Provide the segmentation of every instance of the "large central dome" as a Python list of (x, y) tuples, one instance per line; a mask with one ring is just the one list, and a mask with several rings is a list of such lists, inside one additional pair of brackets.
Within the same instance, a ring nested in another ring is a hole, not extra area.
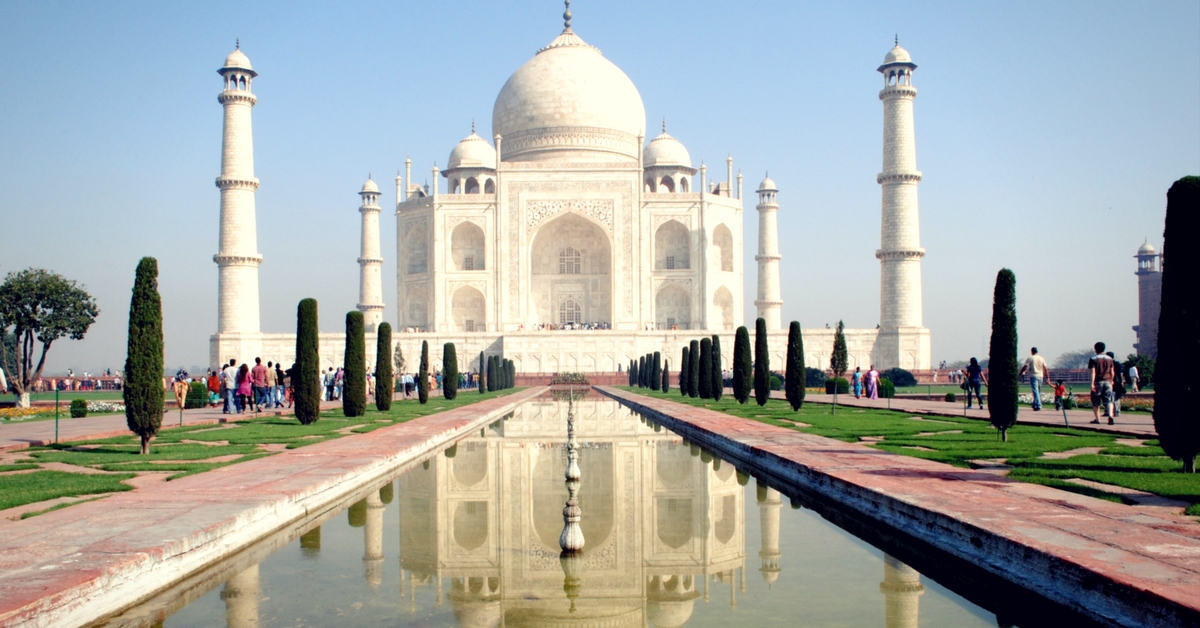
[(502, 136), (501, 159), (505, 161), (546, 161), (553, 160), (588, 161), (637, 160), (641, 148), (638, 137), (645, 134), (645, 112), (643, 102), (633, 82), (616, 66), (567, 28), (558, 37), (515, 72), (501, 90), (494, 105), (492, 122), (493, 132)]

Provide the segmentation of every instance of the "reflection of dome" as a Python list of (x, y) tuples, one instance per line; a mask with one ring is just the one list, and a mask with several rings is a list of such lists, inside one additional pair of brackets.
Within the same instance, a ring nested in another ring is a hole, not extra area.
[(912, 63), (912, 59), (908, 52), (897, 44), (887, 54), (884, 60), (884, 64), (899, 63)]
[(448, 170), (459, 168), (479, 168), (496, 169), (496, 151), (489, 143), (472, 130), (471, 134), (457, 144), (450, 154), (448, 165)]
[(1145, 255), (1156, 255), (1156, 249), (1151, 245), (1147, 241), (1139, 247), (1137, 254), (1140, 256)]
[(617, 153), (636, 160), (639, 147), (636, 138), (644, 133), (645, 112), (641, 97), (632, 81), (616, 65), (604, 58), (598, 50), (586, 44), (568, 28), (510, 76), (496, 99), (493, 111), (493, 132), (502, 136), (502, 159), (540, 159), (545, 152), (558, 153), (557, 157), (571, 158), (570, 152), (586, 151), (573, 156), (583, 158), (595, 151)]
[(652, 601), (647, 604), (647, 617), (655, 628), (676, 628), (685, 624), (690, 618), (694, 609), (694, 598), (684, 600), (660, 601)]
[(376, 183), (370, 178), (363, 184), (360, 193), (379, 193), (379, 189)]
[(691, 167), (690, 154), (681, 142), (668, 134), (664, 132), (652, 140), (643, 151), (643, 167), (662, 166), (678, 166)]
[(501, 604), (498, 599), (490, 601), (479, 600), (467, 595), (460, 596), (453, 594), (450, 596), (454, 614), (459, 627), (466, 628), (492, 628), (500, 625), (502, 611)]
[(226, 58), (224, 66), (226, 68), (237, 68), (252, 71), (252, 67), (248, 58), (245, 54), (240, 51), (240, 46), (232, 52)]

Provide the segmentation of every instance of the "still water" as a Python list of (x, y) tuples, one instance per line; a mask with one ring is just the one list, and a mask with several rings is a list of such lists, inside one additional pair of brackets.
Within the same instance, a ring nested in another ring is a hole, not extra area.
[(348, 508), (285, 531), (105, 625), (166, 627), (435, 626), (474, 628), (533, 626), (675, 627), (786, 626), (970, 627), (998, 625), (995, 616), (769, 487), (610, 400), (592, 394), (572, 404), (581, 474), (578, 496), (585, 549), (578, 557), (560, 561), (559, 538), (564, 526), (567, 400), (545, 397), (523, 404), (510, 415), (380, 486), (365, 487), (361, 499)]

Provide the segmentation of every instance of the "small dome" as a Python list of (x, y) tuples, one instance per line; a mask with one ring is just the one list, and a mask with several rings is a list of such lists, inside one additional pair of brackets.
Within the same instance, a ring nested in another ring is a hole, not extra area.
[(647, 606), (647, 617), (655, 628), (677, 628), (684, 625), (692, 616), (694, 609), (694, 599), (684, 599), (682, 600), (658, 601), (650, 601)]
[(912, 63), (911, 57), (907, 50), (897, 45), (887, 53), (884, 60), (884, 64), (899, 63)]
[(240, 46), (228, 55), (225, 61), (224, 68), (236, 68), (253, 71), (250, 61), (246, 55), (240, 51)]
[(1143, 245), (1139, 246), (1138, 253), (1139, 256), (1144, 255), (1152, 255), (1156, 254), (1156, 249), (1146, 241)]
[(776, 184), (768, 175), (760, 184), (757, 191), (778, 191)]
[(496, 169), (497, 155), (491, 144), (478, 135), (472, 130), (471, 134), (456, 145), (449, 157), (447, 171), (459, 168), (479, 168)]
[(665, 131), (653, 139), (646, 147), (643, 152), (643, 167), (662, 166), (683, 166), (691, 169), (690, 155), (682, 143), (668, 134)]
[(379, 193), (379, 189), (376, 183), (370, 178), (363, 184), (360, 193)]

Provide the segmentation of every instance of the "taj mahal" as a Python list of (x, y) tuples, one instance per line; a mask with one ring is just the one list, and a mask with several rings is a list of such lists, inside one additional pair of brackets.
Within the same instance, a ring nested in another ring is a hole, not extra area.
[[(511, 358), (519, 374), (610, 373), (641, 355), (659, 350), (673, 364), (691, 338), (721, 335), (725, 367), (730, 365), (735, 328), (755, 323), (744, 319), (744, 180), (728, 156), (723, 174), (695, 164), (684, 143), (666, 131), (648, 139), (645, 108), (637, 88), (625, 73), (574, 32), (568, 1), (563, 30), (509, 77), (495, 100), (489, 136), (475, 130), (453, 147), (443, 169), (431, 168), (432, 185), (415, 185), (411, 159), (395, 180), (395, 277), (398, 299), (393, 338), (413, 365), (423, 340), (429, 342), (435, 368), (440, 368), (441, 343), (455, 343), (463, 372), (477, 369), (479, 352)], [(913, 113), (915, 63), (897, 43), (877, 69), (883, 77), (883, 163), (875, 181), (882, 187), (879, 327), (845, 330), (851, 366), (931, 368), (930, 331), (923, 326), (920, 246)], [(224, 121), (220, 192), (218, 327), (210, 342), (210, 365), (257, 357), (291, 363), (295, 349), (295, 333), (264, 333), (260, 330), (258, 268), (264, 261), (257, 248), (251, 111), (257, 101), (251, 86), (257, 74), (239, 45), (222, 67)], [(753, 191), (758, 224), (755, 310), (768, 326), (772, 368), (783, 369), (787, 332), (782, 316), (777, 184), (768, 176)], [(369, 178), (359, 191), (361, 228), (360, 293), (357, 305), (320, 304), (325, 319), (354, 307), (363, 312), (369, 337), (383, 320), (384, 255), (380, 245), (381, 189)], [(804, 329), (806, 364), (827, 367), (833, 343), (833, 329)], [(341, 365), (345, 334), (327, 333), (320, 336), (322, 366)]]

